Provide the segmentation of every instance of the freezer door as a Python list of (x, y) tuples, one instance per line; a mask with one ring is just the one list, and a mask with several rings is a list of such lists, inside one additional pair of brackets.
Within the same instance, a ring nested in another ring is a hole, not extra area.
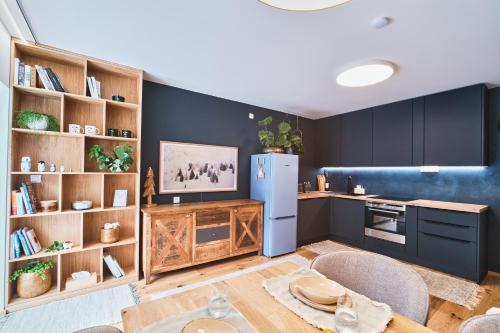
[(264, 240), (266, 246), (264, 246), (264, 256), (272, 257), (292, 252), (296, 250), (297, 236), (296, 217), (291, 217), (289, 218), (268, 220), (270, 229), (268, 234), (269, 238)]
[(297, 214), (297, 195), (298, 173), (298, 155), (278, 154), (272, 154), (271, 173), (272, 171), (272, 184), (270, 206), (270, 217), (271, 219), (283, 217), (296, 216)]

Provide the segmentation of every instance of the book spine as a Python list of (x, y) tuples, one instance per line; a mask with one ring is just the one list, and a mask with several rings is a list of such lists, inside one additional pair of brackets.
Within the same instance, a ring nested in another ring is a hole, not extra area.
[(115, 265), (120, 272), (121, 276), (124, 276), (125, 274), (125, 273), (122, 268), (119, 264), (117, 260), (114, 258), (113, 257), (113, 261)]
[(25, 182), (28, 192), (30, 199), (30, 201), (32, 205), (32, 209), (35, 214), (41, 210), (41, 205), (39, 200), (38, 197), (37, 197), (32, 185), (31, 182), (27, 181), (28, 182)]
[(34, 254), (34, 252), (32, 244), (31, 244), (27, 235), (27, 227), (25, 227), (21, 229), (21, 232), (23, 236), (26, 241), (28, 248), (31, 254)]
[(26, 212), (29, 214), (33, 214), (32, 210), (31, 209), (31, 204), (29, 199), (29, 195), (24, 183), (22, 183), (22, 185), (20, 188), (21, 191), (23, 195), (23, 201), (25, 205)]
[(113, 259), (110, 254), (105, 254), (103, 257), (104, 260), (107, 266), (114, 277), (117, 278), (121, 277), (121, 273), (120, 272), (114, 264)]
[(16, 201), (17, 211), (17, 215), (25, 215), (26, 213), (24, 206), (23, 198), (23, 194), (20, 192), (16, 192)]
[(101, 85), (100, 81), (96, 81), (97, 92), (98, 98), (101, 98)]
[(34, 251), (32, 252), (37, 253), (41, 251), (42, 247), (33, 229), (30, 229), (26, 231), (27, 236), (29, 241), (32, 245)]
[(25, 67), (23, 62), (21, 62), (20, 65), (18, 76), (18, 84), (20, 85), (24, 85), (24, 69)]
[(13, 190), (12, 192), (11, 190), (11, 215), (17, 215), (18, 208), (17, 207), (17, 201), (16, 197), (17, 191)]
[(33, 66), (31, 69), (31, 77), (30, 79), (31, 87), (36, 87), (37, 73), (37, 72), (34, 68)]
[(21, 243), (18, 235), (16, 230), (16, 232), (14, 232), (15, 236), (14, 243), (14, 248), (15, 258), (20, 258), (21, 256)]
[(15, 253), (15, 233), (11, 233), (9, 239), (9, 257), (10, 259), (14, 259), (16, 258)]
[(19, 58), (15, 58), (14, 65), (14, 73), (13, 77), (14, 85), (18, 85), (19, 83), (19, 72), (20, 62)]
[(30, 256), (31, 254), (29, 250), (29, 248), (25, 239), (24, 238), (23, 234), (22, 234), (21, 230), (17, 230), (16, 232), (20, 240), (22, 246), (23, 252), (24, 250), (25, 255)]
[(47, 82), (47, 84), (49, 88), (49, 90), (55, 91), (55, 88), (52, 83), (50, 79), (46, 68), (43, 68), (42, 71), (44, 75), (45, 79)]
[(29, 87), (30, 87), (31, 83), (30, 84), (31, 76), (31, 66), (29, 65), (25, 65), (24, 85), (24, 86)]
[(50, 89), (47, 82), (46, 83), (46, 79), (44, 75), (43, 67), (39, 66), (40, 65), (35, 65), (35, 67), (41, 82), (45, 89), (50, 90)]
[(53, 71), (52, 72), (51, 68), (47, 68), (44, 70), (46, 70), (48, 77), (51, 83), (55, 90), (61, 92), (63, 91), (61, 87), (59, 85)]
[(65, 92), (64, 86), (62, 82), (57, 74), (58, 73), (56, 73), (52, 71), (52, 72), (54, 75), (61, 89), (61, 92)]

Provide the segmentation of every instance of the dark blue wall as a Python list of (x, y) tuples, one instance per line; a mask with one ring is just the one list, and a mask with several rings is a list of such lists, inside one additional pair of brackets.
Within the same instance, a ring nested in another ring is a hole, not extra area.
[[(273, 119), (273, 129), (281, 119), (285, 119), (287, 114), (250, 105), (146, 81), (144, 81), (143, 92), (142, 139), (141, 183), (143, 184), (146, 170), (150, 165), (155, 173), (156, 184), (158, 184), (159, 156), (159, 141), (171, 141), (232, 146), (239, 146), (238, 192), (226, 192), (196, 193), (180, 195), (182, 202), (186, 202), (248, 198), (250, 191), (249, 185), (250, 175), (250, 155), (261, 152), (261, 147), (257, 137), (258, 126), (257, 121), (271, 115)], [(314, 181), (317, 170), (313, 166), (314, 136), (313, 121), (305, 118), (299, 118), (299, 127), (303, 132), (306, 153), (300, 159), (300, 170), (299, 179)], [(158, 203), (172, 203), (172, 195), (159, 195), (154, 200)], [(296, 123), (296, 116), (288, 115), (293, 127)], [(248, 113), (254, 113), (254, 120), (248, 118)]]
[(336, 179), (335, 189), (341, 191), (345, 190), (347, 176), (353, 176), (354, 184), (362, 184), (371, 193), (430, 199), (471, 203), (486, 204), (490, 206), (488, 231), (489, 241), (489, 266), (491, 270), (500, 271), (500, 131), (497, 127), (500, 120), (500, 88), (489, 90), (490, 102), (490, 166), (484, 169), (464, 170), (445, 170), (438, 173), (422, 173), (417, 169), (392, 169), (388, 168), (380, 169), (327, 169)]

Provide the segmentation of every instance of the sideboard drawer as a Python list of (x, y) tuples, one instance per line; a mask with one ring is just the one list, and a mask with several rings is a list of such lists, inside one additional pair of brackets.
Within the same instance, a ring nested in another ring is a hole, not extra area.
[(218, 224), (225, 224), (225, 223), (229, 224), (231, 220), (231, 209), (225, 209), (219, 208), (221, 209), (212, 209), (196, 210), (196, 226), (204, 226)]
[(199, 244), (215, 241), (219, 240), (228, 239), (230, 234), (230, 229), (229, 225), (225, 226), (211, 228), (199, 229), (196, 232), (196, 243)]
[(459, 225), (451, 224), (440, 222), (425, 220), (418, 220), (418, 232), (425, 233), (435, 235), (461, 240), (476, 242), (477, 238), (477, 229), (474, 227)]
[(195, 253), (194, 258), (195, 262), (203, 262), (220, 258), (226, 257), (230, 255), (230, 242), (229, 240), (223, 241), (212, 244), (203, 245), (199, 245), (195, 247)]
[(452, 211), (438, 209), (424, 208), (419, 208), (418, 213), (418, 218), (422, 220), (434, 221), (439, 222), (472, 227), (477, 227), (478, 219), (477, 214)]

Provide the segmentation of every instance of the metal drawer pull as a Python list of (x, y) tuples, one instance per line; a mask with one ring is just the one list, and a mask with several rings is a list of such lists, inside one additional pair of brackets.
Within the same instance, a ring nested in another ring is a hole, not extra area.
[(393, 211), (385, 210), (380, 209), (368, 208), (368, 210), (373, 211), (379, 212), (392, 214), (395, 215), (399, 215), (400, 212), (399, 211), (397, 212)]
[(431, 237), (443, 239), (460, 242), (465, 243), (471, 243), (473, 242), (465, 240), (453, 238), (439, 235), (432, 234), (424, 232), (423, 233), (423, 234), (429, 237)]
[(445, 225), (455, 227), (466, 229), (468, 229), (472, 227), (470, 226), (460, 225), (447, 222), (438, 221), (423, 219), (422, 221), (430, 223), (435, 224)]

